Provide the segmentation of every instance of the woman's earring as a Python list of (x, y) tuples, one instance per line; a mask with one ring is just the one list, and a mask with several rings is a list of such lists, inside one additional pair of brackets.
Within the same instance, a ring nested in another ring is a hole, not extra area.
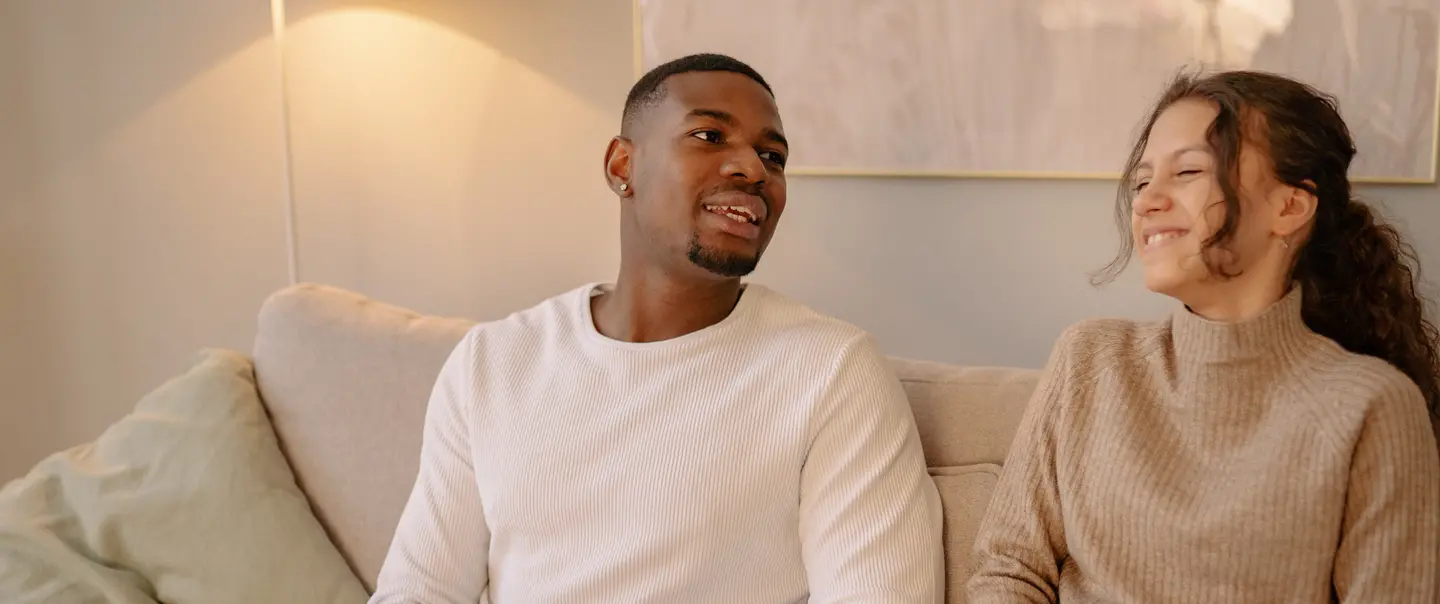
[(621, 183), (619, 186), (619, 191), (624, 192), (628, 191), (629, 187), (630, 186), (626, 183)]
[(1291, 247), (1290, 246), (1288, 242), (1283, 236), (1280, 240), (1280, 245), (1281, 243), (1282, 248), (1287, 250)]

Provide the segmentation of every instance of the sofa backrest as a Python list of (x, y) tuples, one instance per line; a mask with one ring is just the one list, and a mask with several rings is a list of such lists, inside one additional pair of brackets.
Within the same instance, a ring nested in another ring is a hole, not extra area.
[[(283, 449), (319, 520), (367, 588), (372, 589), (416, 473), (425, 407), (440, 365), (474, 322), (464, 319), (427, 316), (330, 286), (303, 284), (274, 293), (262, 307), (253, 354), (258, 385)], [(894, 366), (912, 402), (928, 462), (945, 503), (947, 552), (952, 592), (969, 572), (969, 544), (1036, 378), (1035, 370), (961, 367), (894, 358)]]

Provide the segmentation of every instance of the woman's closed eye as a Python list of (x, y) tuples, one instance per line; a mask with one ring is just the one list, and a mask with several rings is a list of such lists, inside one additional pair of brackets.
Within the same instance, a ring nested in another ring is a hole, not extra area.
[[(1193, 168), (1178, 171), (1175, 175), (1179, 178), (1189, 179), (1200, 175), (1204, 173), (1204, 169)], [(1148, 178), (1134, 183), (1132, 189), (1137, 194), (1145, 189), (1149, 184)]]

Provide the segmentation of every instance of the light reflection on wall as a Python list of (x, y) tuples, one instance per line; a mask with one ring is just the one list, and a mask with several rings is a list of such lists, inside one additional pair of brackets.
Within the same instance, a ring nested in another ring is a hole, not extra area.
[[(1256, 50), (1267, 37), (1285, 32), (1294, 16), (1294, 0), (1044, 0), (1041, 9), (1041, 20), (1047, 28), (1059, 30), (1110, 27), (1171, 27), (1190, 37), (1190, 55), (1201, 61), (1230, 68), (1250, 68)], [(1342, 15), (1353, 14), (1355, 0), (1333, 0), (1340, 6)]]
[[(613, 270), (614, 211), (596, 202), (607, 199), (598, 164), (617, 120), (541, 72), (491, 45), (466, 22), (446, 23), (393, 8), (332, 8), (289, 22), (284, 37), (291, 117), (298, 259), (302, 280), (330, 283), (429, 312), (487, 316), (531, 304), (536, 291), (556, 292)], [(501, 292), (474, 287), (476, 283), (506, 283)]]

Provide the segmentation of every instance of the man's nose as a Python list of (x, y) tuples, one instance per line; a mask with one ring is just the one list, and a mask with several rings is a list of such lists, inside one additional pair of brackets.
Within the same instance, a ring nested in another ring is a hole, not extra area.
[(726, 177), (740, 177), (750, 182), (763, 182), (767, 176), (767, 171), (762, 160), (755, 150), (747, 148), (741, 148), (731, 153), (722, 169)]

